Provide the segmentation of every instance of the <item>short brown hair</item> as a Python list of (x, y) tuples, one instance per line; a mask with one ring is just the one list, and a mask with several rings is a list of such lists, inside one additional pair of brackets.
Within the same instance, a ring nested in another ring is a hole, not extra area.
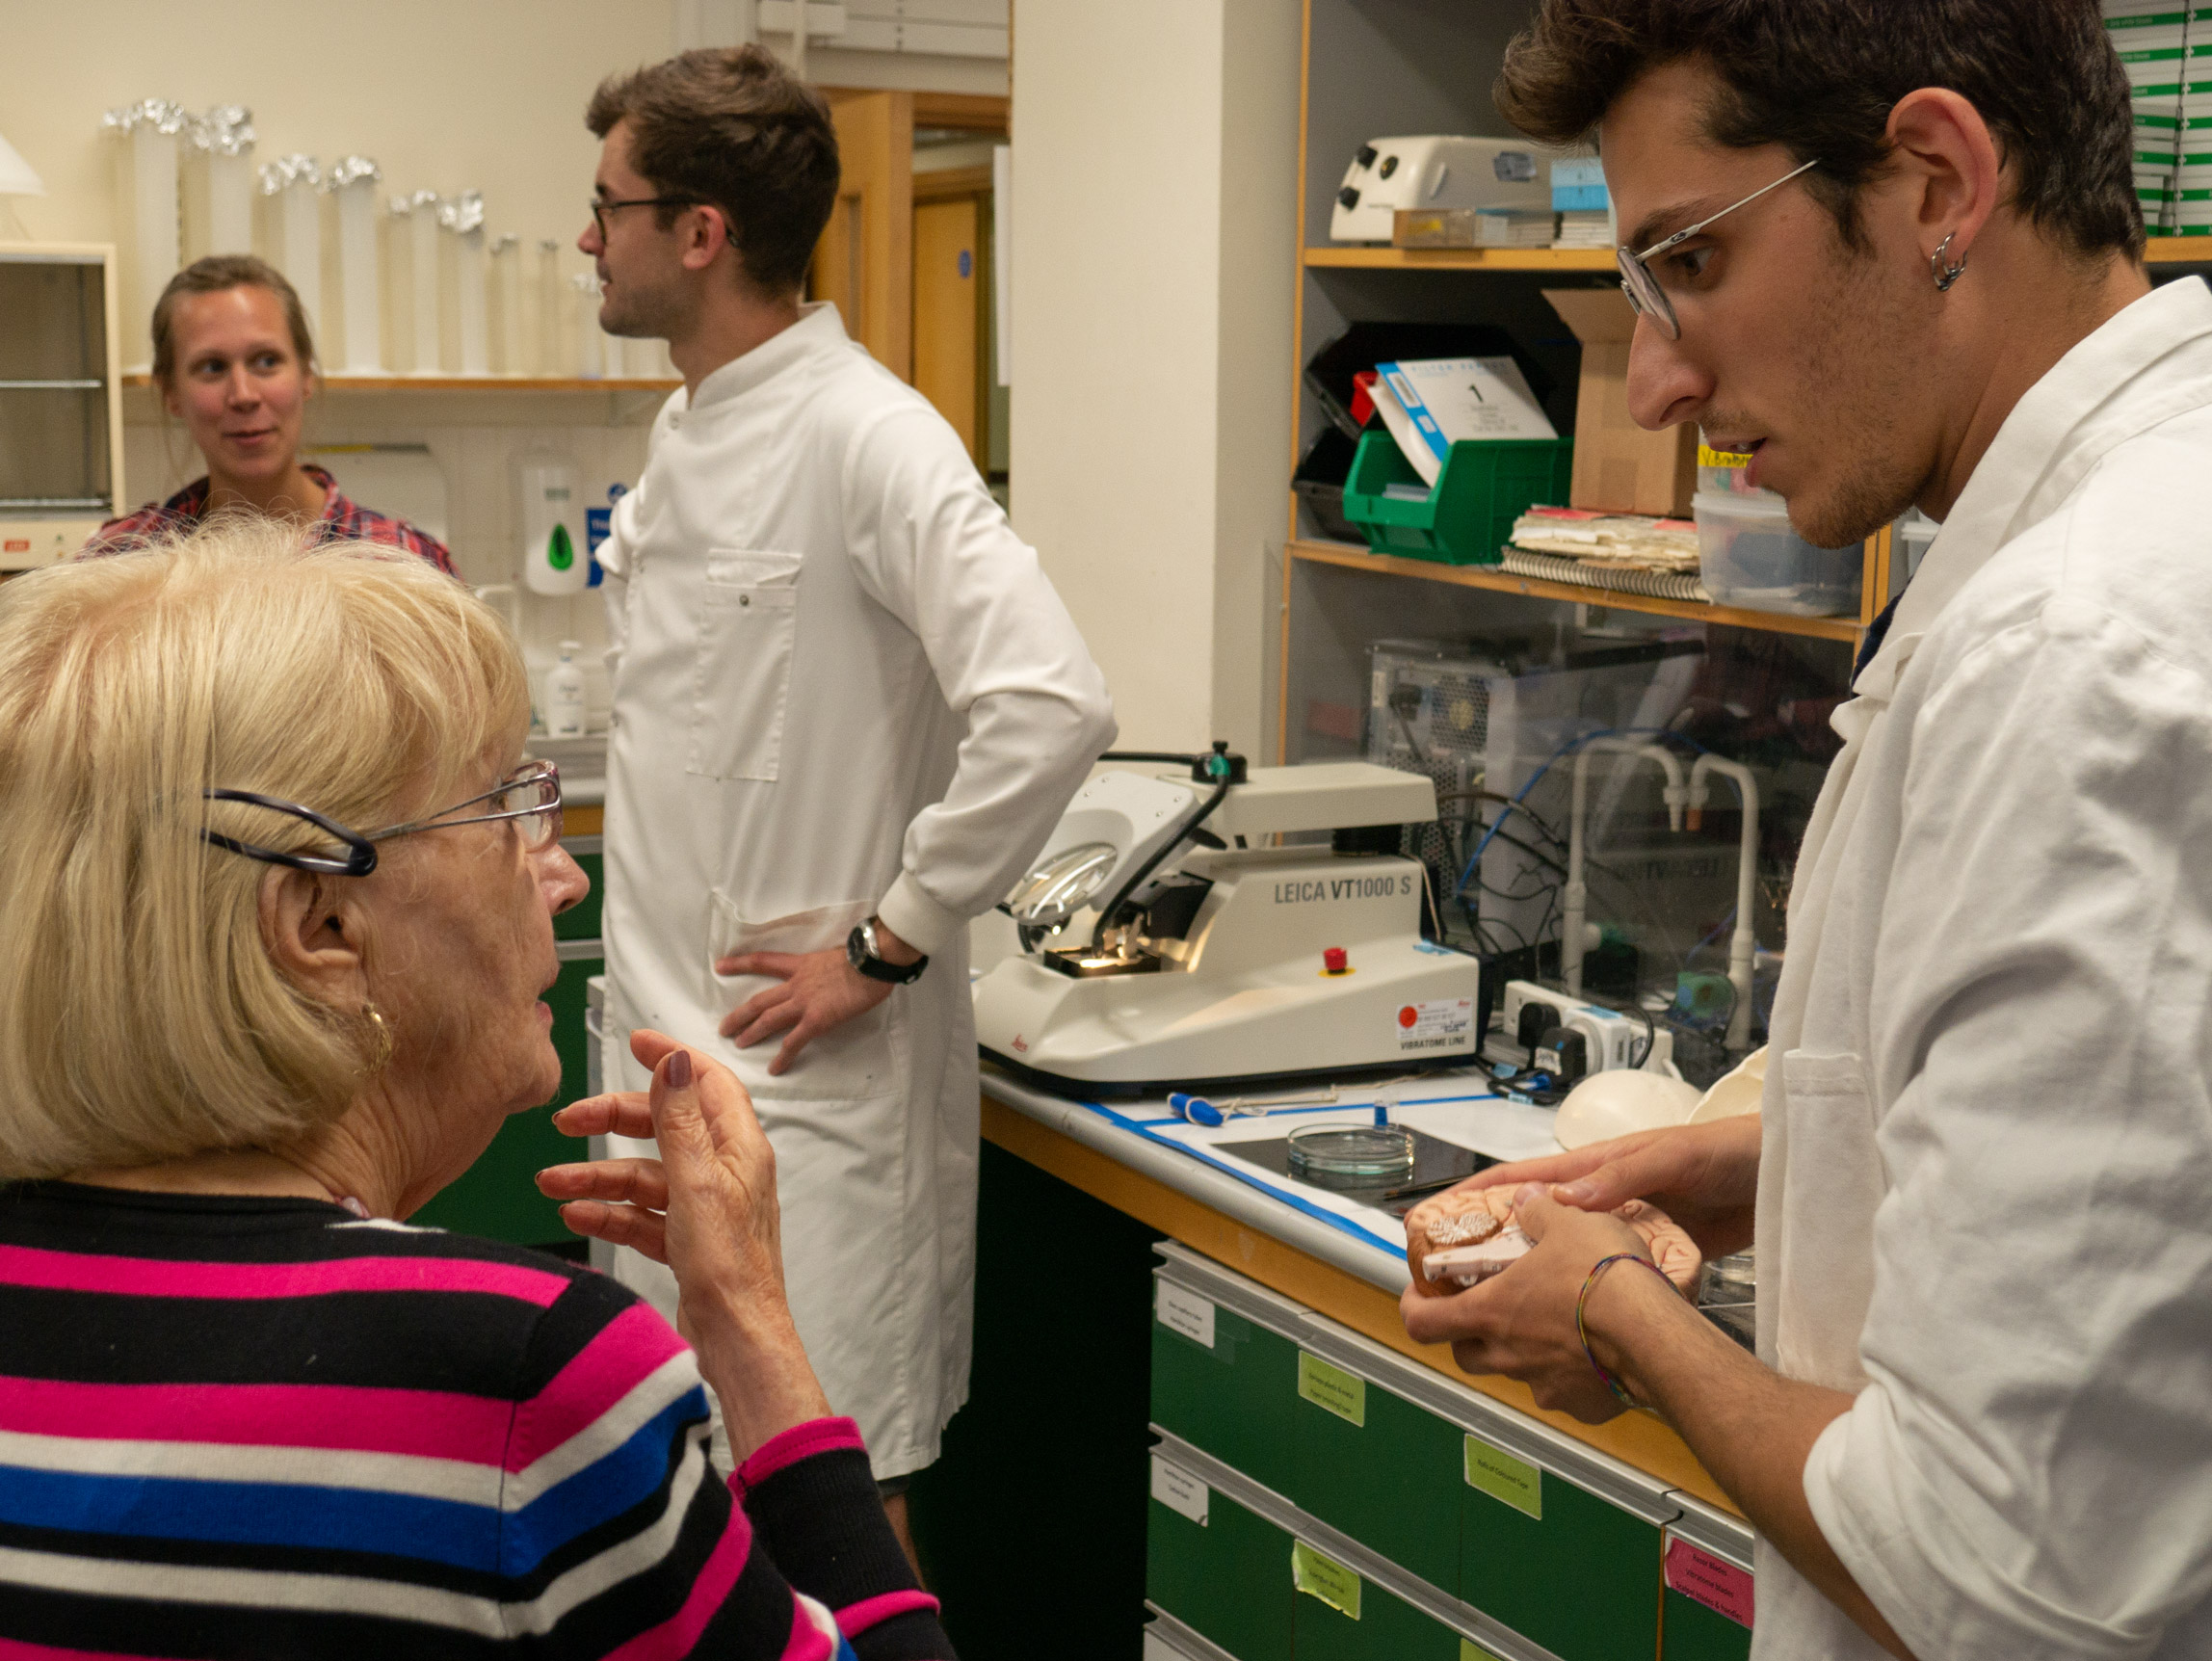
[(1646, 70), (1673, 61), (1699, 60), (1720, 83), (1705, 119), (1709, 137), (1726, 147), (1784, 146), (1799, 162), (1820, 160), (1804, 182), (1834, 217), (1847, 245), (1861, 246), (1856, 196), (1886, 164), (1885, 125), (1894, 104), (1919, 87), (1952, 89), (1975, 105), (2014, 173), (2014, 208), (2079, 255), (2144, 251), (2145, 227), (2133, 182), (2131, 90), (2093, 0), (1542, 0), (1535, 21), (1509, 46), (1495, 99), (1506, 119), (1538, 140), (1564, 145), (1587, 142), (1616, 99)]
[(293, 348), (303, 369), (312, 371), (316, 368), (315, 350), (308, 322), (297, 290), (279, 271), (255, 255), (232, 254), (204, 256), (176, 273), (166, 285), (152, 311), (152, 381), (166, 390), (173, 390), (175, 366), (174, 310), (183, 296), (224, 292), (241, 286), (260, 287), (276, 295), (282, 303)]
[[(765, 294), (780, 295), (799, 288), (833, 206), (840, 176), (836, 134), (825, 100), (756, 43), (733, 49), (696, 49), (628, 74), (607, 77), (593, 94), (585, 117), (591, 132), (602, 139), (620, 121), (630, 125), (633, 166), (659, 192), (721, 208), (747, 278)], [(664, 229), (672, 223), (673, 209), (662, 208), (657, 216)]]

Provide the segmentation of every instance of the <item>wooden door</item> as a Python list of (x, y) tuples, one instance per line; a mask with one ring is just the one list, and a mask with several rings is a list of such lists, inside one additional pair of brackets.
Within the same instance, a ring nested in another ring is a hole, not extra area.
[(957, 431), (978, 467), (983, 465), (979, 374), (984, 265), (981, 241), (981, 198), (973, 195), (917, 204), (913, 217), (913, 383)]
[(832, 102), (842, 171), (837, 201), (814, 255), (810, 276), (811, 296), (836, 303), (847, 330), (878, 360), (905, 380), (912, 380), (912, 162), (913, 94), (906, 91), (848, 94)]

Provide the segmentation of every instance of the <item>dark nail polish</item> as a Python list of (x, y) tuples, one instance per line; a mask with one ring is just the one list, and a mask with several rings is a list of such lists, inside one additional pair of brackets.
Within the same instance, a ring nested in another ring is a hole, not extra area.
[(678, 1048), (669, 1059), (665, 1074), (666, 1083), (672, 1089), (687, 1089), (692, 1081), (692, 1062), (688, 1050)]

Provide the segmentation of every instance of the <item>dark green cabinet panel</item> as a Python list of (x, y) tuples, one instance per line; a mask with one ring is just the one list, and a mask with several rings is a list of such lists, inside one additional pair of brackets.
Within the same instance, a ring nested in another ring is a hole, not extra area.
[(1152, 1498), (1148, 1503), (1146, 1549), (1146, 1596), (1154, 1603), (1242, 1661), (1288, 1661), (1293, 1652), (1292, 1537), (1216, 1490), (1211, 1492), (1202, 1524)]
[(1212, 1317), (1213, 1344), (1209, 1347), (1158, 1320), (1159, 1295), (1187, 1300), (1205, 1297), (1164, 1280), (1157, 1283), (1152, 1341), (1151, 1404), (1153, 1421), (1163, 1429), (1296, 1503), (1299, 1463), (1292, 1440), (1292, 1411), (1297, 1405), (1297, 1346), (1289, 1339), (1217, 1304)]
[(1567, 1661), (1640, 1661), (1657, 1655), (1662, 1529), (1550, 1473), (1540, 1476), (1540, 1517), (1472, 1484), (1464, 1487), (1458, 1594), (1464, 1601)]

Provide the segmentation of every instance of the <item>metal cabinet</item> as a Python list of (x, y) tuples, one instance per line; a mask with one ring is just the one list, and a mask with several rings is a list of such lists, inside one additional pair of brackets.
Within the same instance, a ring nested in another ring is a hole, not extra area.
[(114, 251), (105, 245), (0, 244), (0, 572), (41, 566), (70, 557), (98, 525), (120, 511), (121, 436)]

